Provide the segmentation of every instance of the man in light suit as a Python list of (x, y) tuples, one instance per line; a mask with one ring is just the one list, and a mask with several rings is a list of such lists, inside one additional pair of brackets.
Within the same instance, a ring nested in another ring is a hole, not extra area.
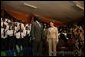
[(41, 56), (42, 54), (42, 28), (43, 30), (42, 25), (39, 21), (37, 17), (36, 16), (32, 22), (31, 29), (31, 35), (33, 40), (32, 45), (33, 43), (33, 56)]

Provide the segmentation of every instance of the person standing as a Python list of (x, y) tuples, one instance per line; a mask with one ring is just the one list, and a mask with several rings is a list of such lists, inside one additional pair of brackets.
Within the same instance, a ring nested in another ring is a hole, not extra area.
[(48, 47), (49, 51), (48, 49), (49, 55), (50, 56), (56, 56), (56, 46), (58, 42), (58, 29), (55, 27), (53, 22), (50, 22), (50, 26), (52, 27), (48, 28), (47, 37)]
[(37, 18), (36, 16), (32, 22), (31, 29), (32, 44), (33, 46), (32, 45), (33, 49), (33, 56), (42, 56), (42, 39), (41, 41), (42, 37), (42, 26), (38, 19)]

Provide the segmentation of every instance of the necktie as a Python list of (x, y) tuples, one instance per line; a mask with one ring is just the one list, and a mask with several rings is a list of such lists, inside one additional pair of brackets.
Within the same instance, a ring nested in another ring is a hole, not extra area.
[(4, 32), (4, 37), (5, 35), (5, 29), (3, 30)]
[(20, 38), (22, 38), (21, 35), (21, 30), (20, 33)]
[(20, 25), (20, 39), (21, 37), (21, 23)]
[(26, 31), (26, 36), (27, 34), (27, 29)]
[(13, 30), (13, 37), (14, 35), (14, 28)]
[(3, 28), (4, 26), (4, 21), (3, 23)]
[(9, 25), (9, 29), (10, 31), (10, 27)]

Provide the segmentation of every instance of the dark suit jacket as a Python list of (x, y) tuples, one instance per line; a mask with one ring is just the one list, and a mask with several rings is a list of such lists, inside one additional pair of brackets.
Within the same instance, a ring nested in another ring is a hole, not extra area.
[(38, 23), (33, 21), (32, 23), (31, 30), (31, 34), (32, 38), (36, 41), (41, 41), (43, 28), (41, 23), (41, 28)]

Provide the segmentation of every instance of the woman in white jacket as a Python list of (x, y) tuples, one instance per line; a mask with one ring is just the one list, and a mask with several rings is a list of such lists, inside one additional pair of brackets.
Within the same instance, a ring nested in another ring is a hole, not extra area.
[(54, 26), (53, 22), (50, 22), (50, 26), (52, 27), (48, 28), (47, 36), (47, 40), (49, 49), (48, 52), (49, 52), (49, 56), (56, 56), (56, 46), (58, 42), (58, 31), (57, 27)]

